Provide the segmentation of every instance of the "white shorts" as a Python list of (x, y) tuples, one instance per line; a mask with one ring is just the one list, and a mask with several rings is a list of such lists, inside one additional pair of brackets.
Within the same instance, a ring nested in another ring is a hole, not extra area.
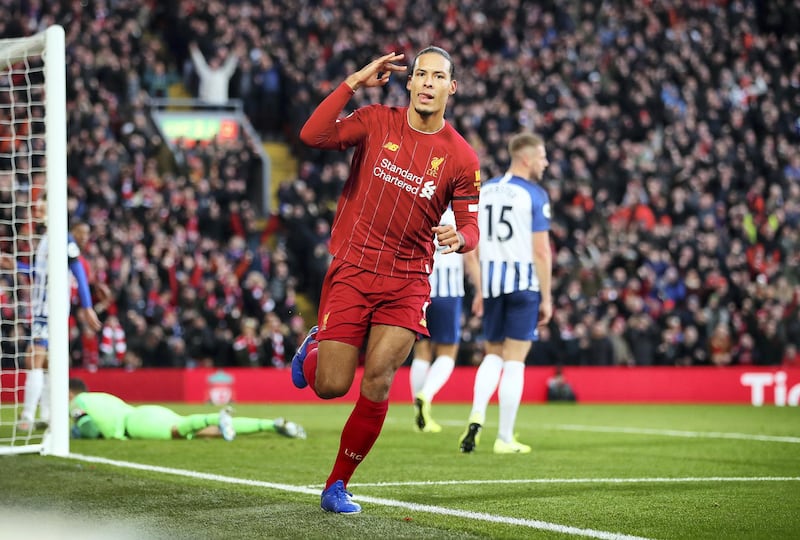
[(39, 345), (47, 347), (48, 343), (48, 324), (46, 320), (38, 320), (33, 322), (31, 333), (32, 338), (35, 345)]

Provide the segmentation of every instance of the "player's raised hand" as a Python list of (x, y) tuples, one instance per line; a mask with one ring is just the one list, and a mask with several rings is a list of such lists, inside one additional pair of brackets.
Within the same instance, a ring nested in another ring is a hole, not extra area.
[(432, 228), (432, 230), (437, 236), (437, 243), (447, 248), (440, 253), (445, 254), (452, 253), (458, 251), (465, 243), (462, 235), (456, 231), (455, 225), (440, 225)]
[(374, 60), (358, 71), (348, 76), (345, 82), (355, 91), (360, 87), (374, 87), (383, 86), (387, 84), (392, 73), (397, 72), (404, 72), (408, 69), (405, 65), (394, 63), (403, 59), (405, 54), (393, 53), (389, 53)]

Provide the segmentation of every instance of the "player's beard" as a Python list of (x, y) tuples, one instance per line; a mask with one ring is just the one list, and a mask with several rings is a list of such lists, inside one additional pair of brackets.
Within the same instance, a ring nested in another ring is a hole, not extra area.
[(415, 107), (415, 112), (421, 117), (426, 119), (430, 117), (434, 114), (434, 112), (429, 110), (422, 110), (418, 107)]

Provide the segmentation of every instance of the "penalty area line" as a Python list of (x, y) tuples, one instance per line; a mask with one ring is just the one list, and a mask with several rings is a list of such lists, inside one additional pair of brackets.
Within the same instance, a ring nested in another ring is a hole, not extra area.
[[(650, 540), (645, 537), (632, 536), (614, 532), (575, 527), (538, 520), (508, 517), (481, 512), (475, 512), (430, 505), (426, 505), (376, 497), (354, 495), (354, 499), (373, 504), (398, 508), (419, 512), (456, 517), (472, 520), (525, 527), (533, 529), (604, 540)], [(100, 457), (71, 453), (67, 457), (75, 460), (117, 467), (172, 475), (218, 482), (277, 490), (319, 496), (320, 489), (293, 485), (245, 479), (195, 471), (116, 460)]]
[(550, 478), (516, 479), (459, 480), (389, 482), (367, 483), (350, 483), (348, 487), (392, 487), (415, 486), (439, 486), (468, 484), (473, 485), (492, 485), (531, 484), (596, 484), (677, 483), (728, 482), (800, 482), (800, 477), (661, 477), (644, 477), (642, 478)]
[(708, 432), (662, 429), (640, 428), (608, 426), (600, 426), (565, 424), (547, 424), (542, 427), (565, 431), (577, 431), (611, 433), (619, 433), (676, 437), (695, 438), (727, 439), (800, 444), (800, 437), (786, 436), (777, 436), (728, 432)]

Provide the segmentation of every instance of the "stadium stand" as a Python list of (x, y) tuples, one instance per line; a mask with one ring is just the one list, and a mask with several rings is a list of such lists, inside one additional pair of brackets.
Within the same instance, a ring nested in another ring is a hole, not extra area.
[[(528, 358), (531, 363), (578, 365), (779, 364), (800, 347), (800, 273), (800, 7), (793, 1), (545, 2), (483, 1), (423, 4), (347, 0), (331, 3), (280, 0), (260, 2), (119, 0), (115, 1), (2, 3), (0, 37), (25, 36), (56, 22), (67, 32), (70, 202), (71, 218), (89, 223), (92, 232), (85, 254), (97, 278), (113, 292), (104, 315), (118, 318), (127, 342), (126, 366), (234, 365), (233, 343), (244, 333), (244, 320), (255, 320), (261, 329), (257, 365), (280, 365), (275, 348), (293, 349), (314, 317), (298, 317), (298, 294), (314, 300), (328, 263), (326, 246), (332, 215), (348, 167), (342, 155), (309, 151), (298, 143), (297, 132), (314, 106), (345, 75), (378, 51), (413, 52), (433, 42), (453, 52), (460, 87), (448, 116), (479, 152), (485, 179), (502, 171), (508, 160), (504, 146), (509, 135), (524, 128), (544, 134), (551, 159), (546, 184), (553, 202), (556, 317)], [(198, 82), (189, 56), (189, 43), (197, 42), (207, 59), (244, 50), (228, 90), (267, 144), (289, 149), (297, 164), (296, 173), (274, 182), (275, 212), (263, 216), (246, 189), (259, 151), (239, 140), (186, 148), (178, 162), (148, 117), (149, 99), (166, 97), (179, 80), (192, 95)], [(480, 321), (467, 320), (460, 363), (472, 363), (481, 351)], [(383, 102), (406, 103), (404, 80), (396, 80), (384, 90)], [(94, 362), (84, 352), (77, 338), (74, 365)], [(367, 91), (350, 102), (354, 108), (375, 98)]]

